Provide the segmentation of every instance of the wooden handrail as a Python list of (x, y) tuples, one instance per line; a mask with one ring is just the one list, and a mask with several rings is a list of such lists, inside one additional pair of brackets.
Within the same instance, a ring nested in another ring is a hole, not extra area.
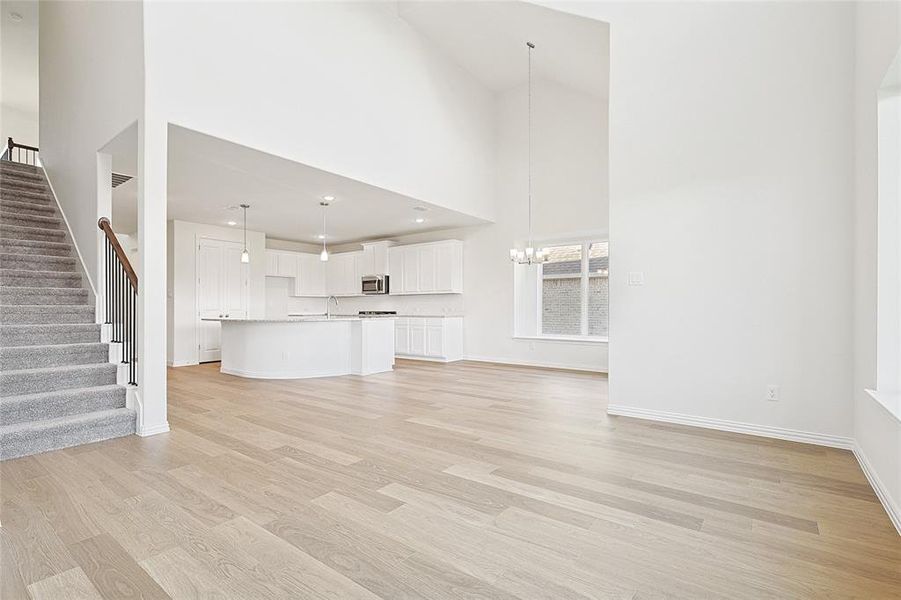
[(8, 137), (8, 148), (12, 149), (13, 148), (19, 148), (32, 151), (38, 152), (39, 148), (18, 143), (14, 142), (12, 137)]
[(39, 156), (39, 148), (14, 142), (13, 137), (8, 137), (8, 141), (6, 151), (0, 157), (0, 159), (10, 162), (24, 164), (32, 166), (38, 166)]
[(126, 275), (136, 292), (138, 289), (138, 278), (129, 261), (116, 236), (112, 229), (108, 218), (103, 217), (98, 220), (98, 228), (103, 232), (109, 241), (119, 261), (122, 265)]

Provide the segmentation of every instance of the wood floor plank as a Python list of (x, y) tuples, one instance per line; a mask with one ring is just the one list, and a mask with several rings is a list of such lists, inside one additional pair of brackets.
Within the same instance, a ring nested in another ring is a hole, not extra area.
[(0, 463), (0, 595), (4, 598), (202, 598), (211, 600), (304, 599), (607, 599), (901, 599), (901, 537), (895, 531), (852, 454), (845, 451), (736, 434), (606, 415), (606, 378), (597, 374), (466, 362), (443, 364), (400, 360), (395, 371), (375, 376), (263, 381), (221, 375), (216, 364), (169, 369), (170, 433), (146, 438), (132, 436)]
[(28, 588), (28, 593), (33, 600), (103, 600), (103, 596), (96, 589), (81, 568), (74, 568), (57, 575), (32, 584)]
[(147, 572), (142, 569), (125, 550), (109, 534), (103, 534), (69, 545), (70, 551), (90, 581), (102, 597), (110, 600), (120, 598), (165, 599), (171, 598)]

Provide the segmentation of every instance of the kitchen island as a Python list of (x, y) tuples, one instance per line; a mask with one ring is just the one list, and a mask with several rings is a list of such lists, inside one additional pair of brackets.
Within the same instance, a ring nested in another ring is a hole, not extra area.
[(364, 376), (394, 370), (394, 318), (369, 319), (354, 317), (288, 317), (273, 319), (210, 319), (221, 322), (221, 372), (246, 378), (279, 379), (326, 377), (352, 374)]

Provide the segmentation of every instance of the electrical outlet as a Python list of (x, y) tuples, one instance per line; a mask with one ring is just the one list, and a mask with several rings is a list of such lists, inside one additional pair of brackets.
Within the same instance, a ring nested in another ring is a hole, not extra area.
[(779, 401), (779, 386), (775, 385), (768, 385), (766, 389), (766, 400), (773, 402)]

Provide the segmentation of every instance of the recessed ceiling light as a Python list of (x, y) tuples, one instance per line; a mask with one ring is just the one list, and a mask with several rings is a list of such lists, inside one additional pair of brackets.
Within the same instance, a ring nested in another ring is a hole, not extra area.
[(227, 225), (231, 226), (235, 226), (238, 224), (234, 221), (229, 221), (228, 220)]
[(15, 22), (21, 22), (23, 21), (23, 17), (20, 13), (16, 12), (10, 12), (9, 15), (10, 19)]
[(323, 234), (318, 234), (316, 237), (321, 240), (326, 238), (327, 237)]
[(331, 195), (325, 195), (327, 196), (323, 196), (322, 199), (327, 202), (330, 202), (335, 200), (335, 196)]
[(424, 223), (425, 221), (425, 219), (421, 217), (415, 219), (415, 223)]

